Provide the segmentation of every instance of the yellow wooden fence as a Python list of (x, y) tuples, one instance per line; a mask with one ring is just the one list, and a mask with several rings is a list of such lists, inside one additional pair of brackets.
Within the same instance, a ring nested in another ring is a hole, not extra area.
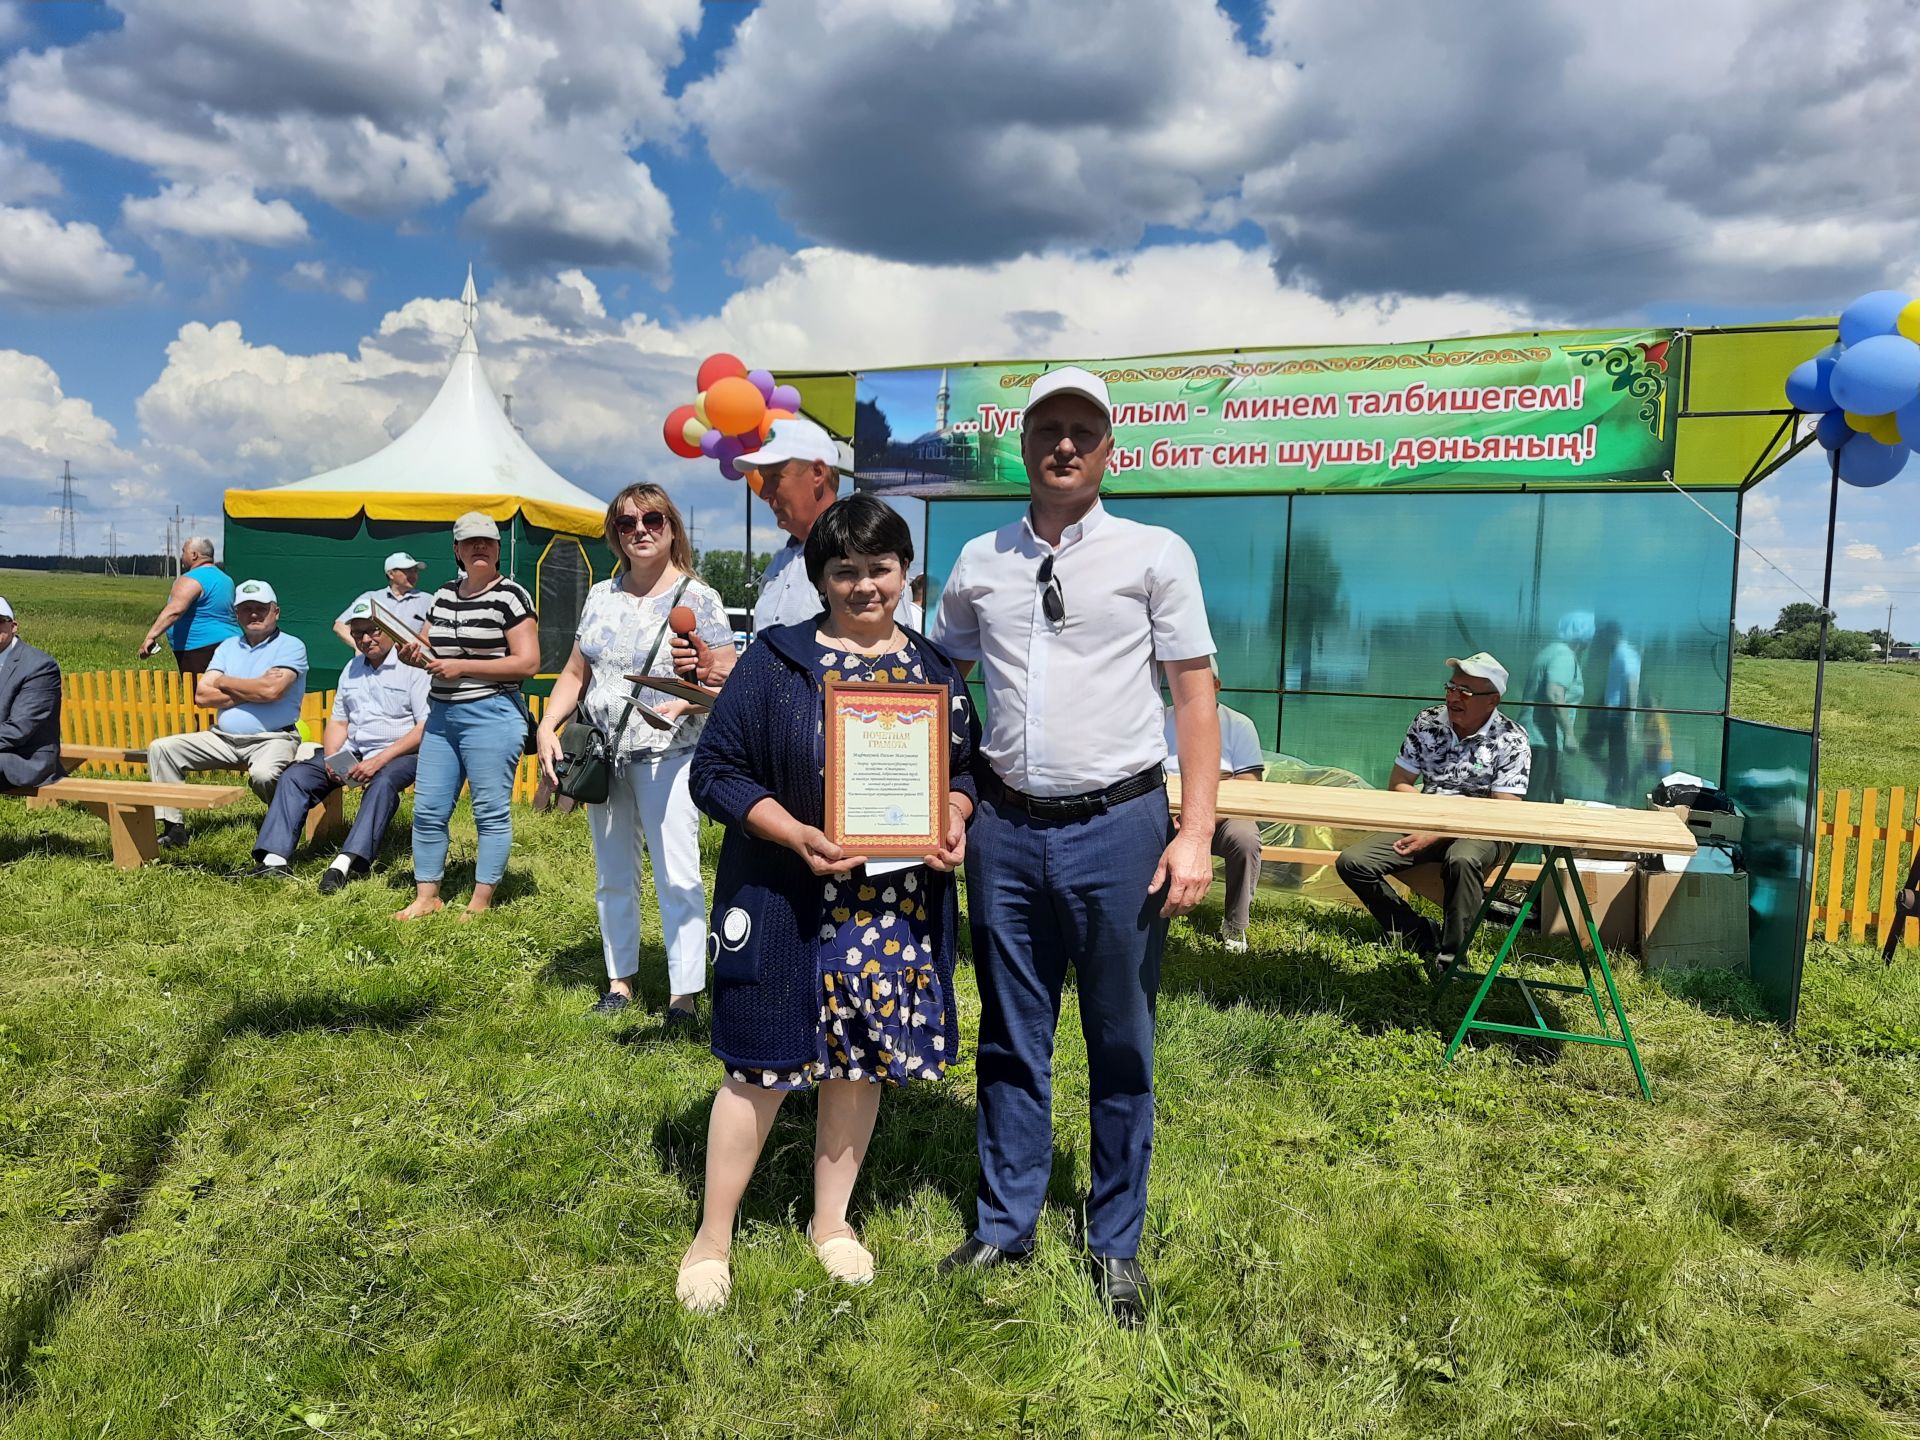
[[(1870, 935), (1881, 944), (1895, 916), (1897, 892), (1903, 884), (1920, 835), (1913, 804), (1920, 794), (1899, 786), (1887, 790), (1871, 787), (1861, 790), (1821, 791), (1816, 825), (1813, 903), (1809, 912), (1808, 937), (1863, 942)], [(1920, 921), (1909, 919), (1902, 943), (1920, 946)]]
[[(211, 728), (217, 712), (193, 704), (191, 682), (175, 671), (151, 670), (79, 672), (63, 677), (62, 740), (69, 744), (141, 750), (159, 736)], [(310, 737), (317, 742), (333, 703), (334, 691), (308, 692), (302, 706), (301, 722)], [(516, 774), (513, 797), (516, 802), (531, 801), (539, 782), (535, 761), (524, 757)], [(105, 762), (93, 767), (115, 774), (133, 775), (145, 769), (140, 762)], [(536, 717), (542, 713), (546, 697), (530, 696), (528, 701)]]

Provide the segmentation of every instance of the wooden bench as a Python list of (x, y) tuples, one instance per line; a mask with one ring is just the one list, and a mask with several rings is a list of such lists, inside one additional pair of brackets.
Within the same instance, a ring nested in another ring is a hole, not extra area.
[(235, 803), (251, 793), (245, 786), (182, 784), (66, 777), (17, 793), (25, 796), (29, 808), (49, 808), (58, 803), (73, 803), (103, 818), (109, 827), (115, 866), (125, 869), (136, 868), (158, 857), (157, 806), (204, 811)]
[[(348, 828), (344, 813), (344, 786), (331, 791), (316, 805), (310, 809), (304, 824), (304, 838), (307, 844), (331, 844), (344, 837)], [(76, 744), (63, 741), (61, 748), (62, 764), (69, 770), (88, 764), (117, 764), (146, 765), (147, 751), (140, 749)]]

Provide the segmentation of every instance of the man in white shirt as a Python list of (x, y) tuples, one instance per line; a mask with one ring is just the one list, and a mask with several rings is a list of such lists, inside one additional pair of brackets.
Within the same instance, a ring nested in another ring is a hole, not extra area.
[[(1074, 968), (1088, 1058), (1092, 1139), (1085, 1229), (1096, 1291), (1122, 1325), (1144, 1320), (1148, 1290), (1137, 1257), (1145, 1216), (1153, 1117), (1152, 1060), (1154, 1010), (1167, 918), (1190, 910), (1209, 888), (1220, 735), (1206, 662), (1214, 650), (1192, 551), (1177, 534), (1106, 513), (1098, 494), (1114, 442), (1105, 381), (1075, 366), (1043, 374), (1030, 391), (1020, 437), (1032, 501), (1023, 519), (965, 545), (944, 587), (930, 637), (958, 661), (982, 665), (990, 715), (967, 858), (973, 950), (982, 1004), (977, 1063), (978, 1141), (982, 1168), (973, 1234), (940, 1263), (943, 1271), (1001, 1266), (1030, 1256), (1052, 1168), (1051, 1081), (1055, 1033), (1067, 967)], [(1168, 815), (1157, 666), (1165, 672), (1176, 712), (1177, 747), (1188, 775), (1177, 834)]]
[[(1222, 817), (1216, 823), (1210, 846), (1211, 854), (1225, 861), (1226, 906), (1220, 938), (1228, 952), (1245, 953), (1253, 892), (1260, 877), (1261, 843), (1258, 828), (1252, 820)], [(1220, 777), (1262, 779), (1266, 762), (1253, 721), (1243, 713), (1216, 702), (1220, 733)], [(1164, 711), (1164, 732), (1168, 755), (1168, 773), (1179, 775), (1175, 709), (1170, 705)], [(1209, 660), (1216, 697), (1222, 686), (1217, 660)]]
[[(797, 417), (775, 421), (762, 448), (739, 458), (736, 466), (761, 472), (761, 497), (772, 511), (777, 525), (791, 536), (786, 545), (773, 556), (761, 578), (753, 612), (754, 630), (811, 620), (826, 608), (819, 592), (809, 581), (804, 560), (804, 544), (816, 519), (838, 498), (838, 447), (826, 430), (809, 420)], [(902, 624), (912, 624), (912, 607), (904, 587), (894, 615)]]
[(358, 649), (350, 627), (351, 617), (358, 606), (377, 602), (385, 609), (408, 624), (415, 635), (424, 627), (432, 602), (432, 594), (420, 589), (417, 584), (424, 563), (402, 550), (387, 555), (384, 567), (388, 580), (388, 586), (363, 593), (336, 618), (333, 627), (334, 633), (351, 648)]
[(319, 753), (283, 771), (253, 848), (257, 863), (247, 876), (287, 878), (293, 874), (288, 861), (298, 843), (304, 819), (312, 807), (344, 783), (365, 787), (350, 832), (319, 884), (321, 894), (334, 894), (355, 875), (366, 873), (397, 810), (400, 796), (415, 780), (418, 749), (425, 730), (431, 677), (425, 670), (401, 663), (391, 640), (374, 621), (369, 603), (363, 599), (349, 609), (348, 620), (357, 652), (341, 675)]

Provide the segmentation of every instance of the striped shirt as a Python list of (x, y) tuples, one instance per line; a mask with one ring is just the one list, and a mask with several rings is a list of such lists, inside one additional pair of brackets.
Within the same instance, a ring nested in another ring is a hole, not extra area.
[[(497, 660), (509, 657), (508, 632), (522, 622), (536, 620), (535, 607), (529, 592), (513, 579), (503, 577), (473, 597), (461, 597), (457, 580), (439, 588), (434, 594), (428, 620), (428, 634), (433, 651), (443, 659)], [(432, 681), (430, 700), (446, 704), (460, 704), (519, 691), (520, 681), (470, 677), (451, 682)]]

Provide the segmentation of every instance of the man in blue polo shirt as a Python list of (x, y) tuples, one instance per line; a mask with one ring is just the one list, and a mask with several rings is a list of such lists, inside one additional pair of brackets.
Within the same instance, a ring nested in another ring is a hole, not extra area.
[[(195, 704), (219, 711), (213, 730), (161, 737), (148, 746), (148, 769), (153, 782), (178, 783), (191, 771), (210, 769), (246, 769), (252, 789), (264, 800), (270, 800), (279, 776), (295, 759), (299, 741), (297, 726), (304, 698), (308, 659), (303, 642), (280, 631), (277, 596), (269, 583), (250, 579), (236, 588), (234, 610), (244, 633), (221, 642), (195, 687)], [(188, 843), (182, 812), (178, 808), (155, 807), (161, 825), (160, 844), (172, 849)]]
[(366, 874), (397, 808), (402, 792), (413, 784), (428, 712), (430, 677), (427, 671), (401, 663), (389, 636), (375, 623), (369, 601), (363, 598), (349, 608), (347, 621), (357, 654), (341, 674), (319, 754), (290, 766), (281, 776), (253, 849), (257, 863), (247, 877), (288, 878), (293, 874), (288, 860), (299, 842), (303, 822), (311, 807), (344, 784), (364, 787), (353, 825), (340, 852), (319, 881), (320, 894), (335, 894), (356, 874)]

